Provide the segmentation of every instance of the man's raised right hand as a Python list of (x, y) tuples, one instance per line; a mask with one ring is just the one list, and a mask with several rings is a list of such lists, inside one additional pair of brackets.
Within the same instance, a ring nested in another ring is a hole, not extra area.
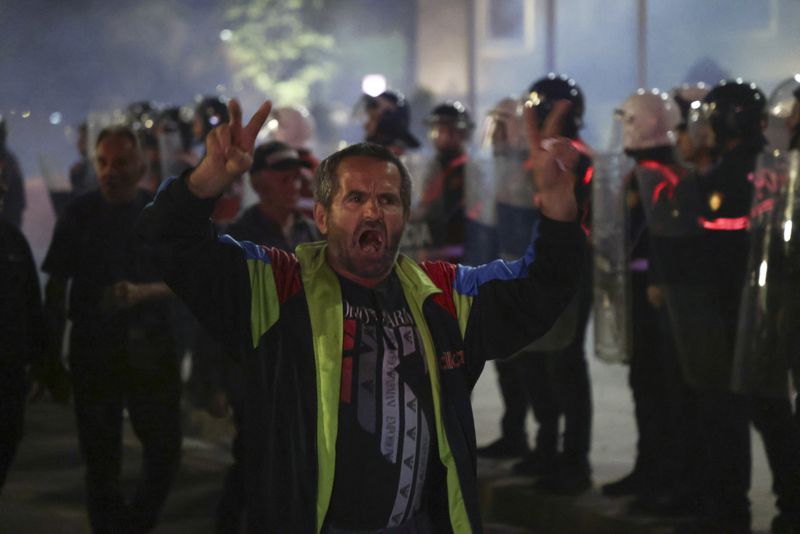
[(242, 126), (242, 113), (240, 103), (233, 98), (228, 105), (231, 122), (216, 127), (206, 136), (206, 155), (188, 178), (188, 188), (198, 198), (211, 198), (221, 194), (230, 183), (250, 169), (256, 136), (266, 121), (272, 106), (271, 101), (265, 101), (256, 112), (246, 126)]

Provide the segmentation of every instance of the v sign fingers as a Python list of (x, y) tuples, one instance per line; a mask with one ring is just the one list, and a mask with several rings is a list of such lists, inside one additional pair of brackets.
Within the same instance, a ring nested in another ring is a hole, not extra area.
[(232, 182), (250, 168), (256, 138), (271, 110), (271, 102), (267, 101), (262, 104), (246, 126), (242, 127), (242, 111), (239, 102), (234, 99), (229, 102), (230, 123), (219, 126), (209, 133), (206, 140), (207, 154), (188, 178), (188, 186), (191, 192), (201, 198), (209, 198), (219, 195)]

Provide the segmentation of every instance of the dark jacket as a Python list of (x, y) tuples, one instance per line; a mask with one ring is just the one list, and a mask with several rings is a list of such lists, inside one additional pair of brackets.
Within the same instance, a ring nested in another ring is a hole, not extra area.
[[(333, 487), (343, 335), (343, 313), (339, 280), (325, 260), (325, 242), (300, 245), (295, 254), (215, 235), (208, 219), (215, 199), (199, 200), (190, 194), (182, 177), (165, 184), (153, 204), (144, 211), (139, 222), (140, 233), (157, 247), (167, 283), (185, 300), (204, 326), (229, 346), (243, 361), (246, 371), (245, 447), (246, 487), (249, 532), (316, 533), (322, 528)], [(509, 263), (498, 261), (475, 269), (437, 261), (420, 266), (402, 255), (394, 267), (422, 339), (428, 368), (440, 370), (430, 374), (439, 457), (446, 470), (446, 483), (427, 505), (440, 532), (481, 533), (476, 477), (475, 434), (469, 395), (487, 359), (508, 356), (548, 330), (575, 292), (581, 266), (584, 240), (578, 224), (541, 220), (538, 239), (525, 258)]]

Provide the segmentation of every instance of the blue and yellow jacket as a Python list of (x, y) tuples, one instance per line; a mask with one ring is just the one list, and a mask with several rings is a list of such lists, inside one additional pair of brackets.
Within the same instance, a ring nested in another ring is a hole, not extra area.
[[(300, 245), (295, 254), (215, 235), (209, 219), (214, 200), (199, 200), (188, 191), (183, 176), (165, 183), (154, 202), (141, 215), (138, 232), (155, 246), (166, 282), (186, 302), (204, 326), (241, 358), (245, 369), (245, 404), (243, 430), (248, 532), (316, 534), (322, 529), (332, 492), (338, 423), (343, 332), (342, 298), (338, 279), (325, 260), (325, 242)], [(541, 220), (535, 242), (524, 257), (514, 262), (498, 261), (474, 268), (440, 262), (417, 264), (402, 255), (394, 267), (422, 340), (430, 374), (439, 457), (446, 473), (446, 484), (427, 504), (439, 532), (474, 534), (481, 533), (476, 478), (476, 447), (470, 393), (487, 359), (507, 357), (548, 331), (575, 291), (583, 259), (584, 236), (578, 224)]]

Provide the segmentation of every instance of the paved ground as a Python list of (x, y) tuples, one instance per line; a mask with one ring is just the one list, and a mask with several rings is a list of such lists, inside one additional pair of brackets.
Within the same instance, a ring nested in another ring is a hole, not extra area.
[[(597, 489), (602, 484), (619, 478), (630, 472), (634, 461), (636, 433), (631, 395), (627, 382), (627, 367), (622, 365), (610, 365), (590, 358), (590, 370), (592, 381), (594, 405), (593, 437), (591, 458), (595, 488), (591, 493), (567, 505), (576, 508), (589, 508), (591, 514), (615, 517), (622, 515), (621, 502), (601, 497)], [(770, 522), (775, 514), (774, 501), (770, 488), (771, 477), (760, 437), (753, 431), (751, 435), (753, 458), (753, 468), (750, 498), (752, 502), (754, 532), (768, 532)], [(498, 414), (502, 411), (502, 404), (497, 391), (494, 367), (489, 364), (475, 387), (473, 401), (478, 445), (491, 442), (499, 436)], [(505, 475), (508, 465), (497, 466), (486, 463), (478, 465), (489, 475), (488, 470), (501, 470)], [(551, 499), (546, 504), (557, 507), (566, 505), (564, 499)], [(535, 429), (532, 416), (528, 418), (528, 435), (533, 437)], [(511, 485), (520, 485), (518, 480), (509, 479), (505, 483)], [(528, 494), (528, 500), (542, 497)], [(664, 531), (653, 528), (652, 533)], [(619, 534), (620, 530), (610, 531)]]
[[(56, 533), (61, 534), (89, 534), (83, 506), (82, 463), (78, 453), (71, 408), (45, 403), (32, 406), (28, 413), (27, 434), (0, 500), (0, 534)], [(175, 489), (168, 500), (162, 523), (154, 534), (210, 533), (213, 513), (224, 469), (229, 460), (226, 444), (230, 430), (226, 424), (213, 421), (197, 411), (187, 415), (186, 427), (189, 435), (184, 444), (184, 459)], [(612, 366), (592, 361), (591, 368), (594, 389), (595, 417), (592, 459), (596, 485), (615, 479), (627, 473), (632, 466), (635, 435), (630, 396), (627, 385), (627, 368), (616, 365)], [(493, 501), (501, 500), (505, 507), (534, 512), (536, 507), (578, 509), (591, 514), (619, 516), (620, 504), (602, 498), (595, 491), (579, 499), (546, 501), (524, 490), (527, 481), (505, 477), (508, 464), (481, 463), (483, 477), (504, 479), (492, 487), (501, 487)], [(501, 409), (493, 366), (489, 365), (478, 383), (473, 398), (479, 445), (498, 437), (498, 419)], [(774, 511), (769, 490), (770, 478), (759, 437), (753, 437), (754, 469), (752, 492), (755, 530), (766, 533)], [(128, 432), (125, 443), (125, 479), (129, 482), (136, 476), (138, 449), (135, 438)], [(667, 532), (645, 522), (639, 532)], [(533, 424), (531, 420), (529, 434), (533, 436)], [(501, 529), (492, 532), (513, 532)]]

